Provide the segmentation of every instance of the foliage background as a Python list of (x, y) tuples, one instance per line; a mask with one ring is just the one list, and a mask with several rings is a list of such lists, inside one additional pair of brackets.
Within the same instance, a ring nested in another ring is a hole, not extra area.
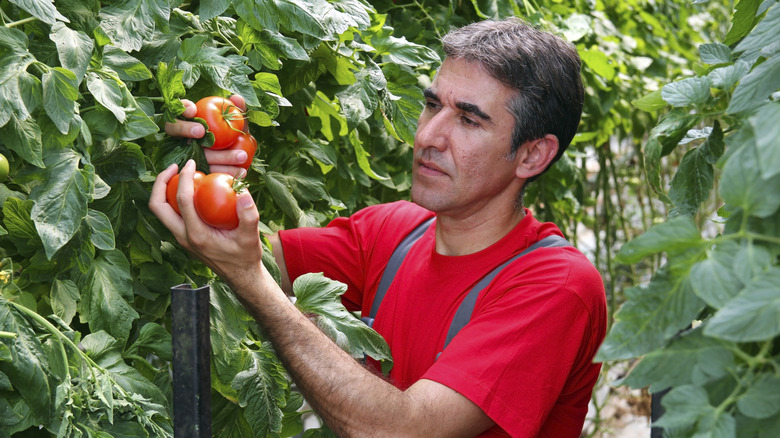
[[(182, 283), (212, 285), (214, 435), (219, 436), (290, 436), (301, 432), (301, 403), (268, 343), (217, 277), (183, 253), (146, 207), (151, 182), (165, 165), (192, 157), (204, 166), (200, 145), (162, 136), (160, 126), (182, 111), (178, 99), (239, 92), (248, 99), (252, 133), (261, 143), (247, 180), (261, 210), (262, 230), (321, 224), (367, 205), (404, 198), (408, 195), (410, 150), (423, 87), (430, 82), (439, 61), (438, 37), (450, 27), (487, 17), (520, 16), (575, 43), (582, 58), (587, 95), (581, 130), (563, 160), (526, 192), (526, 202), (540, 218), (558, 223), (603, 273), (615, 322), (599, 356), (608, 366), (634, 369), (621, 383), (655, 392), (671, 387), (664, 401), (670, 412), (659, 423), (673, 436), (777, 436), (780, 425), (776, 352), (780, 189), (778, 33), (780, 9), (773, 0), (741, 0), (736, 3), (672, 0), (447, 1), (273, 0), (194, 1), (0, 0), (0, 150), (11, 162), (10, 178), (0, 184), (2, 273), (0, 314), (0, 436), (166, 436), (171, 434), (170, 330), (169, 287)], [(300, 307), (317, 314), (322, 327), (348, 334), (355, 356), (385, 354), (360, 327), (333, 308), (340, 289), (323, 278), (313, 278), (298, 288)], [(595, 399), (590, 435), (610, 432), (599, 412), (604, 400)], [(307, 437), (329, 434), (322, 429), (306, 431)], [(316, 306), (323, 295), (332, 304)]]

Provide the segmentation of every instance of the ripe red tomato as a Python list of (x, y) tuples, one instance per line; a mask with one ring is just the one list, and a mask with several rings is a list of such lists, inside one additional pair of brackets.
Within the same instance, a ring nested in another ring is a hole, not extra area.
[(209, 131), (214, 134), (215, 138), (214, 143), (211, 147), (213, 149), (224, 149), (228, 147), (233, 143), (243, 130), (245, 122), (244, 116), (240, 109), (228, 99), (217, 96), (211, 96), (200, 99), (196, 104), (197, 111), (195, 116), (206, 121)]
[[(166, 200), (173, 208), (178, 214), (181, 214), (179, 208), (178, 203), (176, 199), (178, 188), (179, 178), (179, 174), (175, 174), (169, 181), (166, 188)], [(205, 176), (204, 172), (196, 171), (193, 177), (194, 188), (196, 191)]]
[(237, 190), (235, 187), (235, 182), (234, 177), (228, 174), (220, 173), (211, 173), (204, 177), (194, 195), (194, 202), (195, 208), (198, 214), (203, 221), (213, 227), (224, 229), (233, 229), (237, 227), (239, 222), (236, 207)]
[(256, 139), (251, 135), (245, 132), (241, 132), (235, 141), (228, 149), (232, 150), (243, 149), (247, 154), (247, 160), (239, 166), (245, 169), (249, 168), (253, 160), (253, 158), (258, 146)]

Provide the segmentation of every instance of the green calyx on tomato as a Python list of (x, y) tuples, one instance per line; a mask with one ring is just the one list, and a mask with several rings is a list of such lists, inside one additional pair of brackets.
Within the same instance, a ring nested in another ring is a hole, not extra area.
[(242, 111), (230, 100), (219, 96), (210, 96), (201, 99), (195, 103), (196, 110), (195, 119), (201, 119), (207, 124), (207, 136), (209, 132), (214, 138), (213, 143), (209, 146), (213, 149), (223, 149), (227, 148), (234, 143), (236, 139), (243, 131), (245, 123), (245, 117)]
[[(9, 163), (6, 157), (2, 154), (0, 154), (0, 181), (5, 181), (8, 176), (9, 172)], [(250, 158), (250, 162), (251, 164), (251, 160)]]

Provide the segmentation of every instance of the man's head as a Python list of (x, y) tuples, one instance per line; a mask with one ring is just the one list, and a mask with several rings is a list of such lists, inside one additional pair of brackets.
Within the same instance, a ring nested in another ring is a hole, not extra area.
[(509, 101), (509, 110), (515, 120), (511, 150), (511, 154), (515, 153), (522, 144), (551, 134), (557, 137), (559, 145), (557, 153), (551, 165), (561, 157), (575, 135), (581, 116), (584, 95), (580, 72), (580, 59), (574, 46), (553, 34), (535, 29), (517, 18), (498, 21), (480, 21), (455, 30), (445, 35), (442, 41), (446, 56), (479, 63), (490, 75), (518, 92)]

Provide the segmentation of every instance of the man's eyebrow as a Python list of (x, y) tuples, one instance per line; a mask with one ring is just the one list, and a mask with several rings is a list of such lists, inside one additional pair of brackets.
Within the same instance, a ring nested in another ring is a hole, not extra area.
[[(478, 105), (466, 102), (457, 102), (456, 107), (462, 111), (473, 115), (487, 122), (492, 122), (492, 118), (486, 113), (480, 109)], [(432, 100), (437, 102), (441, 102), (436, 92), (431, 88), (427, 88), (423, 90), (424, 97), (428, 100)]]
[(472, 114), (486, 122), (492, 122), (491, 117), (480, 109), (477, 105), (471, 103), (465, 102), (457, 102), (456, 107), (465, 112)]

